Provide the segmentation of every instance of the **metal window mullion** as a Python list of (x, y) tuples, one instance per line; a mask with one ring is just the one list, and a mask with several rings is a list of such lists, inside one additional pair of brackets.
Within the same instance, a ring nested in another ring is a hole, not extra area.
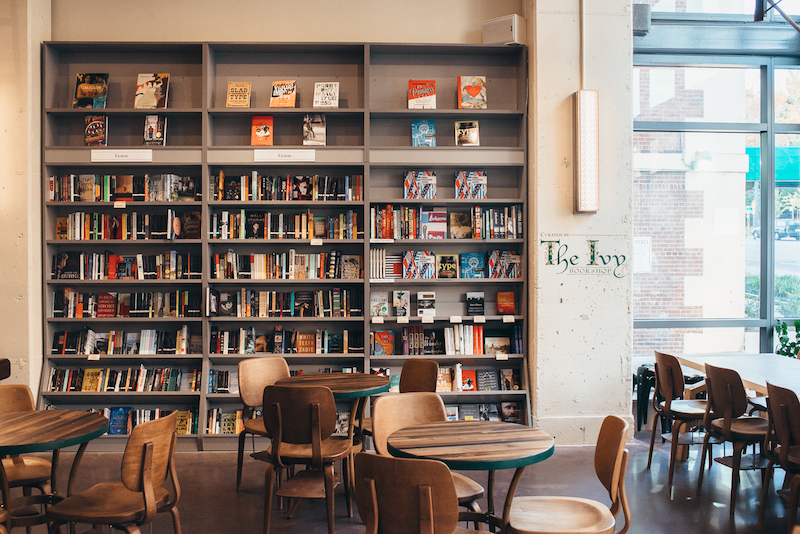
[(635, 132), (697, 132), (701, 133), (705, 132), (712, 133), (759, 133), (767, 130), (767, 124), (763, 123), (729, 123), (709, 122), (705, 123), (697, 122), (677, 122), (655, 121), (634, 121), (633, 128)]
[(761, 260), (760, 271), (761, 276), (760, 311), (760, 318), (767, 320), (767, 325), (760, 328), (760, 352), (773, 352), (773, 336), (772, 327), (775, 318), (774, 303), (774, 265), (775, 243), (773, 238), (775, 195), (775, 143), (774, 72), (775, 64), (771, 61), (762, 71), (762, 119), (767, 125), (767, 131), (762, 134), (761, 165)]

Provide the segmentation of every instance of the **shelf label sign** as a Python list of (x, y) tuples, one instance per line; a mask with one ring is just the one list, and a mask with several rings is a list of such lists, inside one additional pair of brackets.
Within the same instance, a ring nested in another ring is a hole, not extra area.
[(254, 162), (279, 162), (284, 161), (293, 162), (297, 161), (304, 162), (316, 162), (315, 149), (297, 149), (293, 150), (279, 149), (254, 149)]
[(409, 317), (405, 316), (398, 316), (397, 319), (397, 323), (400, 324), (408, 324), (409, 322)]
[(115, 150), (91, 149), (91, 162), (153, 162), (153, 153), (152, 149), (129, 149)]

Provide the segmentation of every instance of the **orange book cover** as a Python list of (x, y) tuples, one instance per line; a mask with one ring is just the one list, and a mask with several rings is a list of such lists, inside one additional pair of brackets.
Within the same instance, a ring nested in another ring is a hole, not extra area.
[(251, 146), (273, 146), (273, 116), (255, 116), (252, 118), (251, 133)]
[(436, 109), (436, 97), (435, 80), (409, 80), (408, 85), (408, 109)]
[(476, 391), (477, 387), (477, 373), (475, 369), (469, 370), (464, 369), (461, 373), (462, 383), (461, 391)]
[(496, 297), (497, 303), (497, 314), (515, 314), (515, 296), (514, 292), (498, 292)]
[(296, 99), (297, 91), (296, 80), (286, 80), (282, 81), (274, 81), (272, 85), (272, 90), (270, 100), (270, 107), (287, 107), (294, 108), (296, 104)]

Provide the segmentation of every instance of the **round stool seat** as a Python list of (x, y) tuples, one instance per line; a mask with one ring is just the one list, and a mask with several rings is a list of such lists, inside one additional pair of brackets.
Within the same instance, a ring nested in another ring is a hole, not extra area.
[(509, 533), (518, 534), (565, 534), (584, 533), (613, 534), (615, 527), (615, 519), (608, 507), (596, 501), (587, 499), (571, 497), (517, 497), (513, 499), (509, 521)]
[[(670, 411), (673, 417), (683, 419), (702, 419), (705, 413), (708, 401), (691, 399), (692, 400), (673, 400), (670, 405)], [(664, 401), (659, 404), (663, 407), (666, 405)]]

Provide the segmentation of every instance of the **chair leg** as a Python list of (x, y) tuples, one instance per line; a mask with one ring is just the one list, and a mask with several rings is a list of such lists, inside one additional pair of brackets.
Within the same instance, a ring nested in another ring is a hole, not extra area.
[(787, 526), (787, 532), (791, 534), (794, 529), (797, 517), (798, 498), (800, 497), (800, 476), (794, 474), (791, 478), (790, 491), (787, 513), (786, 512)]
[[(700, 496), (703, 481), (705, 461), (707, 452), (709, 447), (710, 434), (707, 432), (704, 438), (702, 452), (700, 458), (700, 464), (698, 472), (698, 481), (697, 485), (696, 496)], [(709, 464), (713, 463), (710, 457), (709, 459)]]
[(182, 534), (182, 531), (180, 522), (180, 518), (178, 510), (176, 506), (173, 506), (169, 511), (172, 517), (173, 524), (174, 534)]
[(264, 509), (264, 517), (263, 534), (269, 534), (270, 527), (271, 511), (274, 481), (274, 475), (275, 467), (270, 463), (268, 463), (265, 471), (265, 486)]
[(775, 462), (770, 459), (768, 465), (765, 471), (765, 475), (762, 484), (762, 500), (760, 504), (759, 517), (757, 527), (757, 531), (762, 531), (763, 521), (765, 516), (766, 504), (769, 492), (770, 483), (774, 473)]
[(238, 448), (237, 472), (236, 485), (236, 490), (239, 491), (241, 484), (243, 465), (243, 457), (244, 449), (246, 438), (246, 432), (242, 431), (239, 435)]
[(350, 484), (350, 473), (354, 468), (352, 460), (354, 459), (351, 453), (348, 457), (342, 460), (342, 470), (341, 479), (344, 485), (345, 494), (348, 517), (353, 517), (352, 496), (351, 490), (353, 489)]
[(734, 516), (736, 500), (740, 476), (741, 457), (746, 444), (739, 442), (734, 442), (733, 445), (731, 493), (729, 514), (732, 518)]
[(651, 431), (651, 435), (649, 451), (648, 458), (647, 469), (649, 470), (651, 466), (652, 454), (653, 454), (657, 423), (659, 419), (659, 412), (655, 412), (653, 417), (653, 421)]
[(684, 421), (674, 421), (672, 429), (672, 439), (670, 451), (670, 458), (668, 482), (668, 486), (672, 487), (674, 471), (679, 445), (678, 445), (680, 434), (686, 424)]
[(334, 529), (334, 468), (332, 463), (331, 463), (324, 466), (325, 489), (326, 495), (327, 514), (328, 524), (328, 530), (329, 534), (335, 534)]

